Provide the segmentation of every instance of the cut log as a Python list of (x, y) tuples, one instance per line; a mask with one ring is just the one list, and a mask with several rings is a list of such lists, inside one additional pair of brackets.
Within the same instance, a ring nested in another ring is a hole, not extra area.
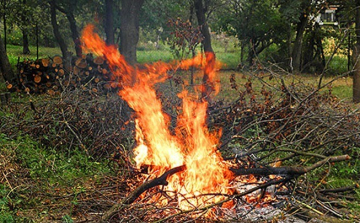
[(87, 67), (87, 63), (85, 59), (81, 58), (78, 58), (75, 62), (75, 66), (81, 69), (85, 69)]
[(52, 58), (53, 64), (58, 65), (59, 65), (63, 63), (63, 61), (62, 57), (59, 56), (55, 56)]
[(13, 85), (9, 83), (8, 83), (6, 87), (8, 90), (12, 89), (13, 87)]
[(50, 60), (47, 58), (43, 58), (45, 59), (41, 59), (41, 64), (42, 62), (43, 67), (48, 67), (50, 63)]
[(58, 75), (62, 77), (63, 75), (64, 77), (65, 71), (64, 69), (63, 69), (59, 69), (58, 71)]
[(36, 82), (37, 84), (41, 82), (41, 75), (35, 75), (34, 80), (35, 84)]
[[(94, 91), (92, 84), (98, 84), (104, 81), (110, 81), (110, 74), (109, 68), (105, 68), (106, 63), (103, 57), (97, 57), (93, 58), (91, 55), (83, 56), (73, 58), (74, 64), (66, 70), (64, 67), (64, 60), (59, 56), (55, 56), (52, 58), (39, 59), (35, 61), (29, 60), (25, 60), (22, 62), (18, 62), (17, 69), (18, 67), (20, 85), (16, 85), (16, 89), (13, 87), (14, 83), (7, 84), (7, 88), (12, 90), (25, 90), (24, 85), (28, 88), (26, 92), (29, 93), (47, 93), (47, 90), (51, 89), (55, 92), (59, 91), (61, 89), (53, 89), (53, 85), (61, 86), (57, 83), (60, 79), (67, 80), (66, 86), (70, 86), (66, 89), (71, 89), (82, 84), (85, 86), (85, 90), (91, 94), (94, 93), (100, 94), (102, 93), (107, 94), (108, 90), (104, 88), (98, 88)], [(117, 88), (119, 84), (115, 83), (112, 87)]]
[(104, 63), (104, 59), (101, 57), (98, 57), (94, 58), (93, 62), (98, 65), (102, 65)]

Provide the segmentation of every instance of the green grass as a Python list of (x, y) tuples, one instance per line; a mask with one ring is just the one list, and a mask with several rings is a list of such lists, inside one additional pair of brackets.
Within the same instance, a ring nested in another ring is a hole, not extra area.
[(160, 61), (168, 62), (174, 60), (174, 58), (170, 50), (148, 50), (144, 51), (137, 51), (137, 58), (138, 62), (142, 64), (145, 63), (151, 63), (156, 62), (162, 60)]
[[(11, 45), (7, 45), (7, 54), (9, 58), (9, 60), (12, 65), (16, 65), (19, 57), (21, 61), (25, 59), (36, 59), (36, 47), (34, 46), (30, 46), (30, 52), (32, 52), (28, 55), (22, 53), (22, 48), (21, 46)], [(57, 55), (61, 55), (61, 52), (60, 48), (40, 47), (39, 48), (39, 58), (45, 58), (51, 56)]]
[[(65, 207), (75, 208), (77, 204), (77, 197), (81, 193), (86, 192), (89, 187), (89, 182), (99, 179), (103, 176), (111, 176), (111, 171), (107, 161), (95, 161), (82, 150), (77, 150), (65, 152), (57, 151), (51, 148), (45, 148), (34, 140), (28, 137), (19, 137), (15, 139), (9, 139), (4, 134), (0, 134), (0, 155), (1, 159), (0, 164), (0, 171), (3, 176), (7, 175), (8, 179), (0, 182), (0, 222), (31, 222), (31, 219), (40, 216), (34, 216), (26, 217), (29, 213), (19, 217), (17, 212), (24, 212), (38, 209), (37, 215), (46, 214), (48, 210), (43, 210), (43, 206), (44, 202), (50, 202)], [(60, 191), (70, 197), (64, 200), (57, 200), (58, 195), (56, 191)], [(65, 212), (60, 214), (65, 216)], [(13, 178), (18, 179), (16, 182)]]

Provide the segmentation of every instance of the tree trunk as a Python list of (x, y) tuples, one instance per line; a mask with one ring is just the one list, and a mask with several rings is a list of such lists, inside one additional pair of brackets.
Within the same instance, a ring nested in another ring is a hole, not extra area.
[(7, 12), (6, 9), (6, 0), (4, 0), (2, 1), (3, 5), (3, 18), (4, 34), (4, 48), (6, 52), (7, 42), (7, 28), (6, 13)]
[(57, 21), (56, 14), (56, 4), (55, 0), (52, 0), (48, 3), (50, 3), (51, 24), (52, 24), (54, 35), (58, 43), (62, 53), (63, 58), (67, 58), (68, 54), (67, 46), (65, 42), (60, 33), (59, 28)]
[(139, 18), (140, 10), (145, 0), (121, 0), (121, 6), (120, 17), (121, 21), (120, 30), (121, 28), (120, 37), (120, 52), (125, 58), (128, 63), (134, 65), (136, 62), (136, 48), (139, 38)]
[(14, 72), (11, 67), (8, 57), (6, 53), (5, 46), (1, 36), (0, 37), (0, 70), (3, 76), (5, 81), (7, 81), (12, 84), (17, 83), (17, 80)]
[(204, 5), (202, 0), (194, 0), (194, 4), (197, 18), (199, 26), (201, 26), (201, 32), (204, 38), (202, 42), (203, 46), (205, 52), (210, 52), (214, 53), (211, 43), (211, 36), (209, 31), (209, 27), (207, 23), (205, 14), (207, 10), (206, 7), (206, 5)]
[(22, 31), (23, 37), (23, 54), (30, 54), (29, 44), (27, 32), (28, 31), (24, 30)]
[[(205, 5), (204, 5), (202, 0), (194, 0), (194, 5), (198, 22), (199, 26), (201, 26), (201, 32), (204, 38), (202, 42), (203, 48), (205, 52), (207, 55), (207, 66), (214, 66), (216, 57), (211, 44), (211, 37), (205, 15), (207, 10), (207, 6), (205, 1)], [(210, 83), (209, 74), (208, 72), (212, 72), (212, 69), (205, 69), (204, 72), (202, 83), (203, 85), (201, 98), (209, 103), (211, 102), (210, 95), (213, 90), (212, 85), (212, 83)]]
[(75, 18), (73, 13), (74, 9), (73, 3), (70, 3), (70, 7), (69, 8), (66, 12), (66, 16), (68, 20), (70, 25), (70, 29), (72, 34), (72, 39), (74, 43), (75, 47), (75, 51), (77, 56), (80, 57), (82, 56), (82, 51), (79, 34), (78, 31)]
[[(22, 14), (21, 17), (22, 22), (24, 26), (22, 30), (23, 40), (23, 54), (30, 54), (29, 43), (28, 38), (28, 34), (26, 24), (27, 23), (26, 18), (24, 14)], [(23, 0), (22, 3), (25, 7), (26, 3), (26, 0)]]
[(255, 52), (254, 42), (252, 41), (251, 40), (248, 46), (248, 53), (247, 62), (250, 68), (251, 67), (254, 65), (254, 59), (255, 55), (254, 50)]
[(356, 37), (357, 35), (356, 42), (356, 55), (355, 68), (353, 74), (353, 102), (356, 103), (360, 102), (360, 1), (356, 1), (356, 16), (355, 20), (356, 24)]
[(298, 72), (301, 71), (301, 57), (303, 38), (304, 34), (308, 19), (308, 16), (302, 12), (299, 23), (297, 25), (297, 29), (295, 42), (293, 47), (292, 54), (293, 68), (294, 72)]
[(106, 43), (109, 45), (114, 45), (115, 41), (114, 40), (114, 25), (113, 10), (114, 4), (113, 0), (105, 0), (105, 9), (106, 7), (105, 16), (105, 22), (104, 26), (105, 26), (106, 39)]
[(76, 55), (79, 57), (83, 56), (82, 55), (82, 49), (79, 34), (77, 27), (75, 18), (74, 13), (75, 6), (76, 2), (72, 1), (74, 2), (71, 2), (67, 5), (65, 5), (69, 7), (66, 7), (67, 9), (62, 8), (58, 6), (56, 6), (56, 9), (65, 14), (69, 22), (71, 33), (72, 39), (74, 43)]

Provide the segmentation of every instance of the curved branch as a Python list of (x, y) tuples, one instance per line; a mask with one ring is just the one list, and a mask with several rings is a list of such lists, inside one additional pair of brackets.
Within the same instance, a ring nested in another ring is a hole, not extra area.
[(185, 165), (181, 165), (183, 166), (176, 167), (171, 169), (167, 171), (159, 177), (144, 183), (133, 191), (126, 197), (120, 202), (112, 206), (109, 210), (105, 212), (101, 219), (101, 222), (106, 222), (112, 216), (121, 209), (122, 206), (130, 204), (134, 202), (141, 194), (147, 190), (156, 186), (163, 185), (167, 186), (168, 182), (166, 181), (168, 177), (174, 174), (182, 171), (186, 169)]

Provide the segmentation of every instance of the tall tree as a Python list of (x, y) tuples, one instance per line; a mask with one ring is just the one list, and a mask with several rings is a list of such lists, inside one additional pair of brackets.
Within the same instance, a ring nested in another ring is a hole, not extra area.
[(140, 10), (145, 0), (121, 0), (121, 6), (120, 17), (121, 21), (120, 28), (120, 51), (121, 53), (129, 64), (135, 64), (137, 60), (136, 59), (136, 47), (139, 40), (139, 22)]
[[(308, 23), (309, 13), (310, 12), (306, 9), (307, 5), (303, 3), (303, 9), (298, 22), (296, 26), (296, 37), (294, 43), (294, 45), (292, 51), (292, 65), (294, 72), (299, 72), (301, 69), (301, 64), (302, 66), (301, 60), (303, 41), (305, 29)], [(311, 2), (310, 0), (308, 1)]]
[[(23, 54), (30, 54), (29, 44), (28, 35), (28, 30), (26, 26), (24, 25), (28, 23), (27, 20), (28, 19), (25, 15), (28, 13), (22, 13), (21, 15), (21, 19), (23, 26), (22, 30), (23, 38)], [(26, 9), (27, 9), (26, 0), (23, 0), (22, 3), (23, 8)]]
[(3, 11), (2, 15), (3, 13), (3, 17), (4, 33), (4, 49), (6, 52), (7, 42), (7, 17), (6, 13), (7, 9), (6, 11), (7, 7), (7, 2), (8, 1), (4, 0), (2, 2), (3, 5), (2, 6)]
[(211, 37), (208, 24), (206, 19), (206, 15), (208, 8), (209, 1), (205, 1), (203, 4), (203, 0), (194, 0), (194, 5), (197, 18), (199, 26), (201, 27), (201, 32), (203, 36), (204, 37), (202, 42), (203, 46), (205, 52), (210, 52), (214, 53), (211, 43)]
[(80, 38), (77, 26), (76, 21), (74, 14), (78, 1), (63, 1), (63, 5), (61, 5), (57, 4), (56, 7), (60, 12), (64, 13), (66, 17), (68, 20), (70, 26), (71, 36), (74, 43), (76, 55), (79, 57), (82, 56), (82, 50), (80, 40)]
[[(208, 6), (209, 1), (205, 1), (203, 4), (203, 0), (194, 0), (194, 4), (196, 15), (198, 22), (198, 23), (201, 28), (201, 32), (203, 36), (202, 44), (203, 48), (206, 53), (208, 66), (214, 66), (215, 62), (215, 54), (212, 47), (211, 42), (211, 37), (208, 24), (207, 23), (206, 18), (206, 14)], [(202, 91), (202, 99), (211, 102), (210, 99), (210, 94), (213, 90), (210, 82), (209, 74), (209, 70), (205, 68), (202, 81), (203, 86)]]
[(145, 0), (121, 0), (121, 6), (120, 17), (121, 21), (120, 30), (120, 51), (121, 53), (129, 64), (134, 64), (137, 62), (136, 55), (136, 47), (139, 40), (139, 24), (140, 10)]
[(105, 25), (106, 42), (108, 45), (112, 45), (115, 43), (114, 36), (114, 21), (113, 12), (114, 4), (113, 0), (105, 0), (105, 22), (104, 27)]
[(67, 45), (60, 32), (59, 27), (57, 20), (56, 5), (56, 0), (50, 0), (49, 2), (50, 6), (50, 10), (51, 22), (53, 29), (54, 35), (58, 43), (62, 53), (63, 58), (67, 58), (69, 54), (68, 51)]
[(356, 15), (355, 19), (356, 33), (357, 38), (356, 39), (356, 53), (355, 68), (353, 74), (353, 102), (358, 103), (360, 102), (360, 1), (357, 0), (356, 3)]
[(0, 35), (0, 70), (4, 78), (4, 80), (9, 82), (10, 83), (17, 83), (17, 80), (14, 72), (11, 67), (7, 54), (6, 55), (5, 45)]

